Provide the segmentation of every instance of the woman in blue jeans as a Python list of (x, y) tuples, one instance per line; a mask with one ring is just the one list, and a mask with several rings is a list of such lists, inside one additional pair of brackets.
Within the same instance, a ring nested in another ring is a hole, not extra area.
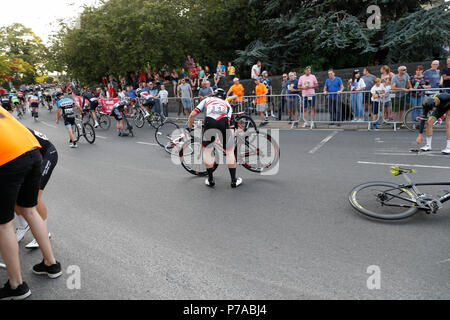
[(352, 92), (351, 96), (352, 110), (354, 117), (353, 121), (364, 121), (364, 112), (363, 97), (363, 93), (357, 91), (365, 91), (366, 85), (363, 79), (361, 79), (359, 69), (354, 70), (352, 79), (350, 79), (348, 85), (348, 89)]

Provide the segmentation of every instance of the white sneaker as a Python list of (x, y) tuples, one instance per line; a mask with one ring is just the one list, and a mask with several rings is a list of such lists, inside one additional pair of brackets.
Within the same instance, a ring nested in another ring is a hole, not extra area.
[[(30, 243), (25, 246), (25, 248), (30, 249), (35, 249), (39, 248), (39, 245), (37, 241), (35, 240), (37, 239), (33, 239)], [(50, 240), (51, 238), (51, 233), (48, 234), (49, 238)]]
[(450, 155), (450, 148), (446, 148), (442, 150), (442, 153), (448, 155)]
[(272, 118), (276, 118), (276, 117), (272, 111), (271, 116)]
[(306, 121), (305, 121), (302, 127), (302, 128), (306, 128), (308, 126), (308, 122)]
[(30, 227), (28, 226), (25, 228), (16, 228), (16, 236), (17, 242), (19, 242), (23, 239), (26, 234), (30, 229)]
[(232, 181), (231, 186), (232, 188), (236, 188), (242, 184), (243, 180), (243, 179), (239, 177), (239, 178), (236, 179), (236, 181)]
[(432, 150), (431, 146), (425, 145), (427, 146), (425, 146), (419, 149), (426, 152), (427, 152)]
[(311, 125), (310, 128), (313, 129), (315, 128), (315, 124), (312, 120), (310, 124)]

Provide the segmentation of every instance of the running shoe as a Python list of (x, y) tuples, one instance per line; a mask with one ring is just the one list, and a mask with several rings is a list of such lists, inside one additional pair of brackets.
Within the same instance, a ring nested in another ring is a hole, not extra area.
[(41, 262), (41, 263), (34, 266), (33, 269), (33, 273), (37, 274), (38, 275), (46, 275), (51, 278), (53, 279), (58, 277), (62, 275), (61, 266), (59, 262), (56, 262), (56, 264), (49, 266), (45, 265), (44, 261)]
[(432, 150), (431, 146), (425, 145), (427, 146), (425, 146), (419, 149), (426, 152), (427, 152)]
[(214, 187), (215, 185), (215, 181), (213, 180), (209, 180), (209, 179), (208, 177), (205, 181), (205, 184), (210, 187)]
[[(30, 243), (25, 246), (25, 248), (30, 249), (35, 249), (39, 248), (39, 245), (37, 241), (35, 240), (37, 239), (33, 239)], [(51, 239), (51, 235), (49, 232), (48, 237), (49, 235), (49, 239)]]
[(239, 177), (240, 178), (238, 178), (234, 181), (232, 181), (231, 186), (232, 188), (236, 188), (242, 184), (243, 180), (243, 179)]
[(30, 229), (30, 227), (28, 226), (25, 228), (16, 228), (16, 237), (18, 242), (19, 242), (23, 239), (26, 234)]
[(23, 300), (30, 296), (31, 292), (26, 282), (24, 282), (15, 289), (12, 289), (8, 280), (6, 284), (0, 290), (0, 300)]
[(450, 155), (450, 148), (446, 148), (442, 150), (442, 153), (448, 155)]

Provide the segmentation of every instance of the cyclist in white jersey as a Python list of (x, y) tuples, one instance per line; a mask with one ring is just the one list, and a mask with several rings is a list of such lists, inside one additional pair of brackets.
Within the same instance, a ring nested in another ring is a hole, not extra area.
[(216, 136), (226, 153), (227, 162), (231, 177), (231, 187), (236, 188), (242, 184), (242, 178), (236, 178), (236, 169), (237, 165), (234, 151), (235, 149), (233, 133), (230, 128), (230, 124), (232, 115), (232, 108), (228, 102), (224, 100), (226, 97), (226, 92), (221, 88), (214, 90), (214, 97), (210, 97), (203, 100), (200, 103), (192, 112), (189, 117), (188, 128), (191, 131), (196, 116), (205, 110), (205, 121), (202, 145), (204, 149), (203, 156), (203, 160), (208, 173), (208, 177), (204, 183), (211, 188), (215, 186), (213, 175), (214, 160), (213, 153), (216, 141)]

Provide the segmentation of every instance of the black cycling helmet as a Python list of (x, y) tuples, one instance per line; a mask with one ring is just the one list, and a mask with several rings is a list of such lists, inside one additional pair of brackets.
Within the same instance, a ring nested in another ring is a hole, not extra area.
[(55, 95), (56, 98), (59, 99), (59, 97), (63, 96), (63, 93), (61, 92), (57, 92)]
[(425, 111), (429, 112), (430, 111), (435, 107), (435, 103), (436, 101), (434, 97), (429, 97), (425, 98), (422, 105)]
[(214, 96), (219, 98), (224, 99), (226, 98), (226, 94), (225, 90), (224, 90), (220, 88), (219, 88), (214, 91)]

